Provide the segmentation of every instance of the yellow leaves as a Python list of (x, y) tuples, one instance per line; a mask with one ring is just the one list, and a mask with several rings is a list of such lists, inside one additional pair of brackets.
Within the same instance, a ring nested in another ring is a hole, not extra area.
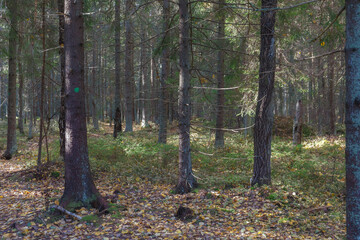
[(320, 46), (321, 44), (321, 46), (325, 46), (325, 42), (323, 42), (325, 41), (321, 42)]
[(0, 196), (0, 199), (5, 198), (2, 196)]
[(55, 203), (55, 205), (59, 205), (59, 200), (57, 200), (53, 203)]
[(60, 44), (60, 48), (64, 48), (64, 44), (62, 44), (64, 43)]
[(204, 84), (209, 82), (208, 79), (207, 79), (203, 77), (201, 77), (200, 80), (201, 84)]
[(343, 183), (345, 183), (346, 179), (344, 176), (343, 178), (339, 179), (336, 180)]

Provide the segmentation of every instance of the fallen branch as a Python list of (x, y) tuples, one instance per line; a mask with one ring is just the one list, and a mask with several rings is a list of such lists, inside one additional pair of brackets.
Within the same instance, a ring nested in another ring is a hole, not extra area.
[(69, 211), (62, 207), (58, 205), (51, 205), (50, 208), (51, 209), (53, 208), (59, 210), (59, 211), (71, 216), (79, 220), (83, 220), (81, 219), (83, 218), (78, 215)]

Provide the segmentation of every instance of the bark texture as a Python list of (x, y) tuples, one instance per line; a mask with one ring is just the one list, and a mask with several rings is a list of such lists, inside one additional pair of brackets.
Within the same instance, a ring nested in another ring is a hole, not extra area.
[(17, 150), (16, 131), (16, 70), (16, 64), (17, 42), (17, 6), (17, 0), (10, 0), (8, 4), (10, 19), (9, 44), (8, 46), (9, 50), (9, 66), (8, 89), (8, 118), (7, 141), (7, 146), (6, 150), (2, 156), (4, 158), (9, 160)]
[(293, 145), (297, 145), (301, 144), (302, 136), (302, 128), (303, 114), (303, 110), (302, 101), (300, 100), (299, 99), (296, 105), (296, 111), (294, 123), (293, 128)]
[[(271, 140), (273, 120), (273, 98), (272, 98), (274, 86), (275, 71), (276, 65), (275, 61), (276, 57), (276, 49), (274, 32), (275, 28), (275, 23), (276, 11), (269, 11), (261, 11), (261, 41), (260, 58), (259, 81), (259, 85), (254, 132), (254, 160), (253, 175), (251, 181), (251, 185), (256, 185), (271, 184), (271, 166), (270, 162), (271, 156)], [(277, 0), (262, 0), (262, 9), (267, 8), (277, 8)]]
[(359, 147), (360, 139), (360, 71), (359, 67), (360, 61), (360, 4), (359, 0), (346, 0), (346, 43), (345, 47), (346, 65), (346, 140), (346, 223), (347, 239), (351, 240), (360, 239), (360, 170), (360, 145)]
[(58, 4), (59, 20), (59, 44), (60, 48), (59, 52), (60, 62), (61, 91), (60, 102), (59, 126), (60, 138), (60, 157), (64, 159), (65, 153), (65, 124), (66, 126), (65, 119), (66, 119), (65, 114), (65, 62), (64, 41), (64, 21), (65, 21), (63, 13), (64, 13), (64, 1), (62, 0), (58, 0)]
[(190, 147), (190, 125), (191, 113), (190, 90), (190, 69), (189, 52), (190, 48), (189, 43), (189, 23), (188, 0), (180, 0), (179, 3), (180, 25), (179, 23), (180, 39), (179, 55), (180, 61), (180, 68), (179, 91), (178, 109), (179, 119), (179, 174), (178, 183), (176, 187), (176, 193), (183, 194), (189, 192), (195, 187), (196, 183), (192, 170)]
[(118, 133), (122, 132), (121, 112), (121, 108), (120, 102), (121, 98), (120, 93), (120, 77), (121, 73), (120, 64), (120, 53), (121, 49), (120, 46), (121, 42), (120, 41), (120, 0), (115, 0), (115, 101), (114, 105), (115, 109), (114, 126), (114, 130), (113, 134), (114, 138), (117, 138)]
[(125, 85), (125, 102), (126, 106), (125, 117), (126, 126), (125, 128), (125, 132), (133, 132), (133, 113), (134, 109), (133, 94), (134, 75), (133, 56), (133, 47), (132, 26), (132, 22), (131, 18), (134, 5), (134, 2), (131, 0), (126, 0), (125, 3), (125, 39)]
[(82, 14), (83, 4), (82, 0), (72, 1), (74, 0), (65, 0), (65, 63), (66, 99), (65, 103), (66, 109), (66, 130), (65, 134), (66, 138), (65, 153), (65, 188), (60, 205), (66, 208), (82, 207), (83, 206), (88, 207), (92, 206), (101, 210), (107, 207), (107, 203), (101, 196), (97, 190), (93, 181), (91, 174), (88, 154), (85, 106), (84, 83), (84, 22)]
[[(218, 22), (218, 36), (219, 42), (218, 46), (220, 47), (217, 58), (217, 88), (224, 88), (225, 84), (224, 83), (224, 53), (222, 47), (224, 46), (225, 36), (225, 13), (223, 9), (225, 5), (225, 0), (219, 0)], [(217, 98), (216, 121), (215, 145), (215, 147), (219, 148), (224, 147), (224, 130), (223, 132), (224, 124), (224, 112), (225, 96), (224, 90), (217, 90)]]
[(162, 38), (163, 43), (163, 47), (161, 59), (161, 64), (160, 87), (159, 110), (159, 132), (158, 143), (166, 144), (167, 140), (167, 126), (166, 101), (167, 86), (166, 84), (169, 74), (169, 37), (170, 11), (170, 4), (169, 0), (163, 0), (163, 40)]

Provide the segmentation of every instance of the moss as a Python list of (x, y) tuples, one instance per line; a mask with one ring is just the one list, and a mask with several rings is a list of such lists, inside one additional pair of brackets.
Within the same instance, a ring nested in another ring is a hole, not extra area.
[(101, 219), (96, 215), (88, 215), (83, 217), (82, 217), (81, 221), (84, 221), (90, 223), (95, 223), (99, 221)]

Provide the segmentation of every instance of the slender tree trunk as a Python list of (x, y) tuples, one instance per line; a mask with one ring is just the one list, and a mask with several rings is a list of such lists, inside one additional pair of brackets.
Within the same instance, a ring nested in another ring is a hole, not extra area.
[(125, 36), (126, 40), (125, 45), (125, 99), (126, 110), (125, 115), (126, 128), (125, 126), (125, 132), (133, 132), (133, 112), (134, 108), (133, 99), (133, 86), (134, 80), (133, 57), (133, 48), (132, 25), (132, 20), (131, 20), (134, 3), (132, 0), (125, 0), (126, 7), (125, 14)]
[(300, 100), (299, 99), (296, 105), (296, 111), (294, 123), (293, 128), (293, 145), (295, 146), (301, 144), (302, 136), (302, 128), (303, 110), (302, 101)]
[(147, 49), (145, 45), (146, 37), (146, 33), (144, 28), (142, 25), (142, 32), (141, 57), (141, 80), (140, 84), (141, 86), (141, 90), (140, 95), (141, 93), (140, 101), (139, 101), (141, 108), (140, 107), (141, 117), (141, 127), (145, 128), (149, 126), (148, 121), (148, 94), (147, 94), (149, 90), (148, 85), (148, 62), (146, 58), (147, 58), (148, 54)]
[(43, 48), (42, 65), (41, 84), (40, 89), (41, 87), (40, 100), (40, 131), (38, 149), (37, 167), (39, 168), (42, 164), (41, 156), (42, 154), (42, 142), (43, 138), (44, 120), (44, 109), (45, 79), (45, 67), (46, 55), (45, 36), (46, 32), (45, 25), (45, 1), (47, 0), (43, 0), (42, 5), (42, 46)]
[[(33, 129), (34, 105), (34, 84), (33, 80), (35, 75), (34, 73), (34, 69), (33, 62), (32, 62), (29, 64), (31, 69), (30, 71), (31, 75), (31, 79), (29, 79), (28, 86), (28, 96), (29, 96), (28, 100), (29, 110), (30, 108), (29, 114), (28, 139), (32, 139), (33, 137)], [(34, 57), (34, 50), (33, 43), (31, 43), (30, 46), (30, 53), (32, 57), (33, 59)]]
[(60, 71), (61, 85), (60, 108), (59, 121), (60, 143), (60, 156), (63, 160), (64, 159), (65, 153), (65, 130), (66, 128), (65, 123), (66, 125), (65, 118), (66, 120), (65, 111), (66, 113), (65, 106), (65, 61), (64, 40), (64, 35), (65, 21), (63, 13), (64, 13), (64, 0), (58, 0), (58, 4), (59, 20), (59, 44), (60, 48), (59, 52), (60, 62)]
[(93, 32), (93, 41), (92, 60), (92, 92), (93, 90), (92, 97), (92, 117), (93, 125), (94, 129), (98, 130), (99, 128), (98, 120), (97, 115), (97, 101), (99, 96), (97, 95), (98, 91), (96, 90), (98, 90), (96, 82), (97, 82), (96, 76), (97, 60), (96, 62), (97, 54), (97, 48), (96, 39), (97, 35), (95, 29)]
[(334, 73), (335, 63), (334, 54), (330, 54), (329, 56), (328, 54), (328, 80), (329, 84), (328, 95), (328, 101), (329, 109), (328, 107), (329, 113), (329, 127), (330, 135), (336, 134), (335, 124), (336, 122), (335, 111), (334, 92), (334, 84), (335, 78)]
[(115, 111), (114, 126), (114, 130), (113, 134), (114, 138), (117, 138), (118, 133), (122, 133), (121, 111), (121, 96), (120, 91), (121, 93), (120, 80), (121, 71), (120, 64), (120, 54), (121, 50), (120, 31), (120, 0), (115, 0), (115, 100), (114, 105)]
[[(261, 41), (260, 58), (259, 81), (259, 87), (254, 130), (254, 162), (253, 175), (251, 181), (251, 185), (256, 185), (271, 184), (271, 168), (270, 164), (271, 154), (271, 139), (273, 120), (273, 102), (272, 98), (274, 86), (274, 82), (276, 66), (275, 58), (276, 54), (275, 35), (275, 29), (276, 11), (263, 11), (261, 14)], [(277, 8), (277, 0), (262, 0), (262, 8)]]
[[(19, 96), (19, 112), (18, 127), (21, 134), (24, 134), (23, 115), (23, 108), (24, 110), (23, 103), (23, 92), (24, 78), (22, 64), (21, 60), (23, 59), (21, 55), (22, 55), (22, 48), (23, 40), (21, 35), (18, 35), (19, 39), (18, 54), (17, 63), (18, 61), (19, 82), (19, 88), (18, 92)], [(20, 22), (19, 27), (21, 33), (22, 31), (22, 22)]]
[(163, 34), (162, 39), (163, 43), (163, 47), (161, 59), (161, 64), (160, 87), (159, 110), (159, 132), (158, 143), (166, 144), (167, 140), (167, 124), (166, 109), (165, 111), (166, 106), (165, 102), (166, 98), (167, 87), (166, 82), (168, 80), (169, 70), (169, 48), (170, 40), (169, 35), (170, 9), (170, 4), (169, 0), (163, 0)]
[(178, 104), (179, 112), (179, 174), (178, 183), (176, 187), (176, 192), (181, 194), (186, 193), (196, 186), (196, 180), (194, 177), (192, 170), (192, 166), (190, 150), (190, 125), (191, 113), (190, 90), (190, 69), (189, 52), (190, 48), (189, 43), (189, 23), (188, 0), (179, 0), (179, 6), (180, 22), (179, 26), (180, 36), (180, 48), (179, 52), (180, 64), (179, 96)]
[(360, 21), (359, 17), (360, 7), (360, 2), (356, 0), (346, 0), (346, 43), (345, 47), (346, 63), (346, 138), (346, 149), (345, 153), (346, 157), (346, 223), (347, 239), (351, 240), (360, 239), (360, 193), (359, 189), (360, 183), (360, 175), (359, 171), (360, 167), (360, 149), (359, 145), (360, 141), (360, 87), (359, 83), (360, 75), (360, 71), (359, 67), (360, 61), (360, 49), (359, 45), (360, 39)]
[[(219, 89), (224, 88), (225, 84), (224, 83), (224, 54), (222, 46), (224, 46), (225, 36), (225, 11), (223, 11), (225, 4), (225, 0), (219, 0), (219, 4), (218, 19), (219, 23), (218, 28), (219, 49), (217, 59), (217, 85)], [(217, 90), (217, 99), (216, 124), (215, 143), (215, 147), (220, 148), (224, 147), (224, 130), (223, 132), (224, 124), (224, 115), (225, 93), (223, 90)]]
[(107, 204), (95, 187), (91, 174), (88, 154), (86, 118), (85, 107), (84, 80), (84, 20), (82, 15), (83, 5), (83, 0), (65, 0), (65, 33), (64, 41), (65, 45), (65, 66), (66, 96), (65, 102), (66, 112), (66, 130), (65, 134), (66, 138), (65, 155), (65, 189), (60, 204), (65, 208), (73, 206), (79, 207), (83, 206), (87, 207), (91, 206), (100, 210), (107, 208)]
[(8, 46), (9, 50), (9, 71), (8, 69), (9, 74), (8, 81), (8, 118), (7, 141), (7, 146), (6, 150), (2, 156), (2, 158), (8, 159), (8, 160), (12, 158), (13, 154), (17, 151), (16, 130), (16, 93), (17, 95), (16, 88), (16, 64), (17, 42), (17, 8), (18, 8), (17, 4), (17, 0), (13, 0), (8, 2), (9, 13), (10, 17), (10, 21), (9, 44)]

